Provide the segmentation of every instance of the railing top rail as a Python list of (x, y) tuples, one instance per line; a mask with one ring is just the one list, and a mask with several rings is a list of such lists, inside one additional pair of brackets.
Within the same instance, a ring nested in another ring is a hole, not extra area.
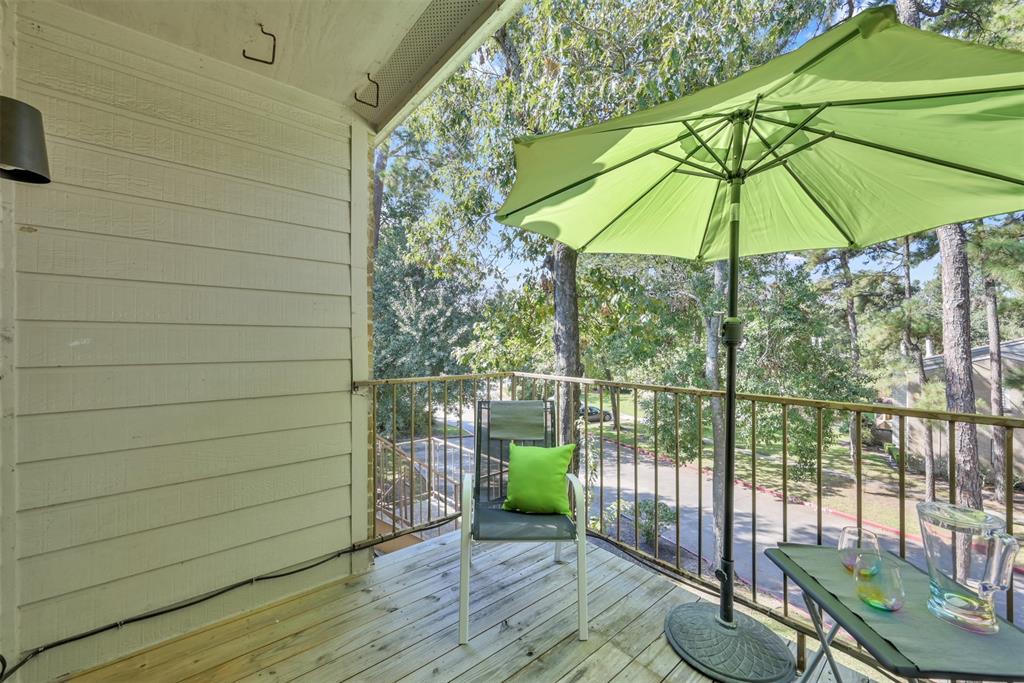
[(421, 376), (417, 377), (373, 379), (353, 381), (353, 389), (360, 389), (375, 386), (382, 386), (444, 381), (502, 379), (512, 377), (514, 372), (505, 372), (483, 373), (475, 373), (455, 375)]
[[(822, 400), (788, 396), (780, 396), (739, 392), (737, 396), (738, 400), (854, 412), (884, 414), (942, 421), (1006, 427), (1024, 430), (1024, 418), (909, 408), (894, 405)], [(724, 397), (724, 391), (656, 384), (627, 382), (519, 371), (369, 380), (353, 382), (353, 388), (358, 389), (374, 386), (397, 385), (444, 381), (504, 379), (515, 378), (577, 383), (583, 385), (611, 387), (706, 397)]]

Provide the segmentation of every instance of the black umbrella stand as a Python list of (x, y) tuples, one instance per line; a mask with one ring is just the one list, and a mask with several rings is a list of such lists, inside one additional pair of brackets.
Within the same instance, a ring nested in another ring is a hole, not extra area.
[(705, 601), (685, 603), (673, 608), (665, 619), (666, 638), (675, 651), (691, 666), (712, 679), (726, 683), (787, 683), (795, 678), (795, 665), (786, 643), (766, 626), (745, 614), (734, 612), (734, 580), (733, 541), (735, 450), (736, 440), (736, 369), (737, 352), (742, 336), (742, 327), (738, 314), (740, 200), (744, 174), (742, 168), (744, 127), (751, 114), (745, 111), (734, 114), (731, 147), (732, 168), (728, 177), (730, 189), (730, 236), (728, 313), (722, 328), (722, 341), (726, 347), (726, 403), (724, 517), (720, 566), (715, 572), (721, 586), (719, 607)]

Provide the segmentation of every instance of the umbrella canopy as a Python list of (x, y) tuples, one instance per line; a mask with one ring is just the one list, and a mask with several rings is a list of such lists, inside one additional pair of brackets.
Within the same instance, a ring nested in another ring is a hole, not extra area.
[[(1024, 54), (980, 47), (900, 25), (891, 6), (865, 11), (792, 52), (731, 81), (660, 106), (580, 130), (519, 140), (516, 145), (517, 181), (497, 217), (501, 222), (549, 236), (580, 251), (659, 254), (702, 260), (730, 259), (728, 314), (721, 334), (726, 350), (725, 481), (733, 480), (735, 461), (736, 354), (741, 335), (737, 309), (738, 259), (742, 255), (834, 247), (860, 247), (949, 223), (1024, 209)], [(753, 619), (734, 612), (733, 486), (725, 486), (720, 567), (721, 599), (717, 610), (703, 602), (679, 605), (668, 614), (665, 630), (669, 642), (691, 665), (716, 680), (732, 683), (781, 683), (795, 676), (791, 655), (777, 635)]]
[[(1024, 54), (974, 45), (901, 25), (891, 6), (864, 11), (795, 50), (721, 85), (605, 123), (564, 133), (524, 138), (516, 142), (517, 181), (497, 216), (500, 222), (549, 236), (581, 251), (658, 254), (713, 261), (729, 255), (729, 177), (736, 161), (743, 180), (743, 227), (739, 235), (739, 255), (835, 247), (859, 247), (949, 223), (1019, 210), (1024, 206)], [(742, 156), (729, 155), (734, 128), (729, 121), (745, 111)]]

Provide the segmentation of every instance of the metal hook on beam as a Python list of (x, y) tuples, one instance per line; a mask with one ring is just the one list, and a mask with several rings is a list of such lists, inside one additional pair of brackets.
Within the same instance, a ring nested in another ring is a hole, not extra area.
[(243, 57), (250, 60), (270, 65), (274, 64), (276, 57), (276, 35), (265, 30), (263, 23), (258, 23), (260, 30), (263, 34), (272, 38), (272, 52), (270, 60), (263, 59), (259, 57), (250, 56), (244, 48), (242, 51)]
[(366, 74), (366, 76), (368, 81), (375, 86), (375, 93), (373, 102), (361, 99), (357, 90), (353, 95), (354, 99), (358, 102), (370, 107), (375, 108), (379, 108), (380, 90), (380, 86), (378, 82), (371, 78), (370, 72)]

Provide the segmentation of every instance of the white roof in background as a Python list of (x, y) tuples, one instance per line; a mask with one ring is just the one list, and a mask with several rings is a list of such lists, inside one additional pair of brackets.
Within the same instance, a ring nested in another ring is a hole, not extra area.
[[(1001, 344), (1001, 351), (1004, 362), (1008, 360), (1024, 363), (1024, 338), (1005, 341)], [(971, 352), (972, 358), (972, 362), (978, 362), (989, 358), (989, 349), (988, 345), (983, 345), (972, 348)], [(932, 370), (944, 366), (943, 355), (936, 355), (924, 358), (924, 363), (926, 371)]]
[[(70, 6), (224, 62), (230, 63), (345, 105), (368, 122), (374, 131), (388, 132), (523, 4), (520, 0), (60, 0)], [(242, 58), (243, 48), (251, 55), (270, 58), (272, 39), (260, 33), (259, 23), (277, 36), (277, 50), (273, 66)], [(366, 80), (368, 72), (381, 85), (378, 108), (357, 103), (354, 94), (373, 102), (376, 88)]]

